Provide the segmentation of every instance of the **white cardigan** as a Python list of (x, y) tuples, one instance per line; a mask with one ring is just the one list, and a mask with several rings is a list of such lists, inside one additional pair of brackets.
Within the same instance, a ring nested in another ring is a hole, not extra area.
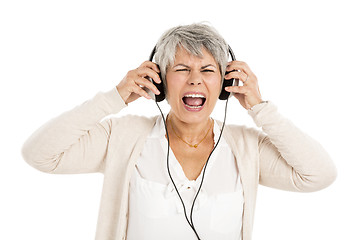
[[(183, 206), (169, 177), (167, 167), (167, 145), (166, 132), (162, 117), (159, 116), (154, 127), (148, 136), (133, 173), (130, 181), (129, 212), (127, 235), (128, 240), (137, 240), (141, 239), (152, 240), (194, 240), (198, 239), (185, 218)], [(194, 204), (193, 214), (194, 226), (201, 240), (217, 240), (221, 239), (232, 240), (241, 240), (242, 219), (243, 211), (243, 193), (238, 168), (233, 154), (225, 139), (221, 138), (210, 158), (205, 172), (204, 181), (198, 196)], [(193, 200), (199, 188), (204, 171), (204, 167), (195, 180), (189, 180), (185, 174), (181, 166), (170, 147), (169, 156), (169, 170), (184, 203), (187, 216), (189, 220)], [(216, 144), (220, 136), (221, 126), (215, 123), (213, 130), (213, 139)]]
[[(147, 136), (155, 124), (156, 117), (148, 118), (133, 115), (103, 120), (106, 116), (117, 113), (126, 105), (115, 88), (107, 92), (100, 92), (95, 97), (49, 121), (31, 135), (23, 145), (22, 152), (24, 159), (32, 166), (43, 172), (62, 174), (100, 172), (104, 173), (104, 181), (96, 234), (96, 240), (115, 240), (126, 239), (129, 185), (131, 175)], [(291, 122), (280, 115), (274, 104), (270, 103), (256, 105), (249, 113), (253, 118), (257, 126), (262, 128), (263, 132), (254, 129), (236, 125), (227, 125), (224, 130), (223, 135), (233, 152), (240, 172), (244, 195), (244, 205), (242, 239), (247, 240), (251, 239), (256, 198), (258, 184), (290, 191), (314, 191), (319, 190), (331, 184), (336, 177), (336, 168), (328, 155), (321, 145), (294, 126)]]

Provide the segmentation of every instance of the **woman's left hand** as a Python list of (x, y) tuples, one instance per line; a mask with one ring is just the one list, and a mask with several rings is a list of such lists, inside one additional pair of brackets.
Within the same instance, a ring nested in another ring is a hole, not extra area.
[(233, 93), (243, 107), (248, 110), (255, 105), (261, 103), (262, 100), (258, 84), (257, 78), (254, 73), (250, 70), (249, 66), (244, 62), (238, 61), (233, 61), (228, 63), (226, 70), (227, 74), (225, 75), (225, 79), (224, 81), (232, 79), (232, 78), (237, 79), (243, 82), (243, 86), (234, 86), (226, 87), (225, 90)]

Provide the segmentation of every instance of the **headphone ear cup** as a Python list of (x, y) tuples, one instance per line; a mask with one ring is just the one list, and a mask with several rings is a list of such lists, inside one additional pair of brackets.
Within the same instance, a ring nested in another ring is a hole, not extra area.
[[(159, 84), (152, 80), (152, 83), (156, 86), (160, 93), (159, 95), (155, 95), (155, 100), (156, 102), (160, 102), (164, 100), (165, 98), (165, 89), (161, 75), (161, 73), (159, 73), (159, 75), (161, 82)], [(161, 68), (158, 65), (159, 69)]]
[[(233, 86), (234, 79), (228, 79), (230, 80), (223, 79), (223, 82), (220, 95), (219, 94), (219, 99), (222, 100), (227, 100), (229, 98), (230, 94), (231, 93), (227, 91), (226, 92), (225, 87), (232, 86)], [(225, 76), (227, 74), (226, 72)]]
[[(228, 79), (230, 80), (223, 79), (223, 82), (220, 95), (219, 94), (219, 99), (222, 100), (227, 100), (229, 98), (230, 94), (230, 92), (227, 92), (225, 89), (225, 87), (232, 86), (234, 86), (234, 81), (235, 81), (235, 85), (238, 85), (238, 80), (236, 80), (234, 78), (232, 79)], [(235, 61), (236, 59), (235, 55), (230, 46), (228, 44), (228, 49), (230, 57), (231, 57), (232, 61)], [(229, 73), (230, 72), (225, 72), (225, 75)]]

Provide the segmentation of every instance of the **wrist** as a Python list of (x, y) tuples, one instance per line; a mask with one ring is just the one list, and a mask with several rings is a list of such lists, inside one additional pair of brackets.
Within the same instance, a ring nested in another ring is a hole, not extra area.
[(125, 103), (125, 104), (129, 104), (125, 101), (127, 101), (126, 94), (126, 92), (122, 89), (124, 88), (120, 88), (118, 84), (116, 87), (116, 89), (117, 91), (120, 96)]
[(262, 101), (260, 101), (256, 104), (250, 107), (249, 110), (251, 111), (255, 110), (253, 109), (260, 105), (268, 103), (268, 101), (260, 100)]

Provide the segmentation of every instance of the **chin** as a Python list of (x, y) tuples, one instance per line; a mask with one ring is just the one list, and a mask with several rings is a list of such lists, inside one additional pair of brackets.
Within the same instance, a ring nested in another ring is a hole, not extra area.
[(177, 111), (172, 108), (171, 110), (176, 116), (178, 118), (182, 121), (188, 123), (201, 123), (208, 120), (212, 112), (213, 107), (209, 106), (209, 104), (204, 104), (203, 106), (196, 108), (194, 108), (187, 106), (182, 102), (178, 105)]

